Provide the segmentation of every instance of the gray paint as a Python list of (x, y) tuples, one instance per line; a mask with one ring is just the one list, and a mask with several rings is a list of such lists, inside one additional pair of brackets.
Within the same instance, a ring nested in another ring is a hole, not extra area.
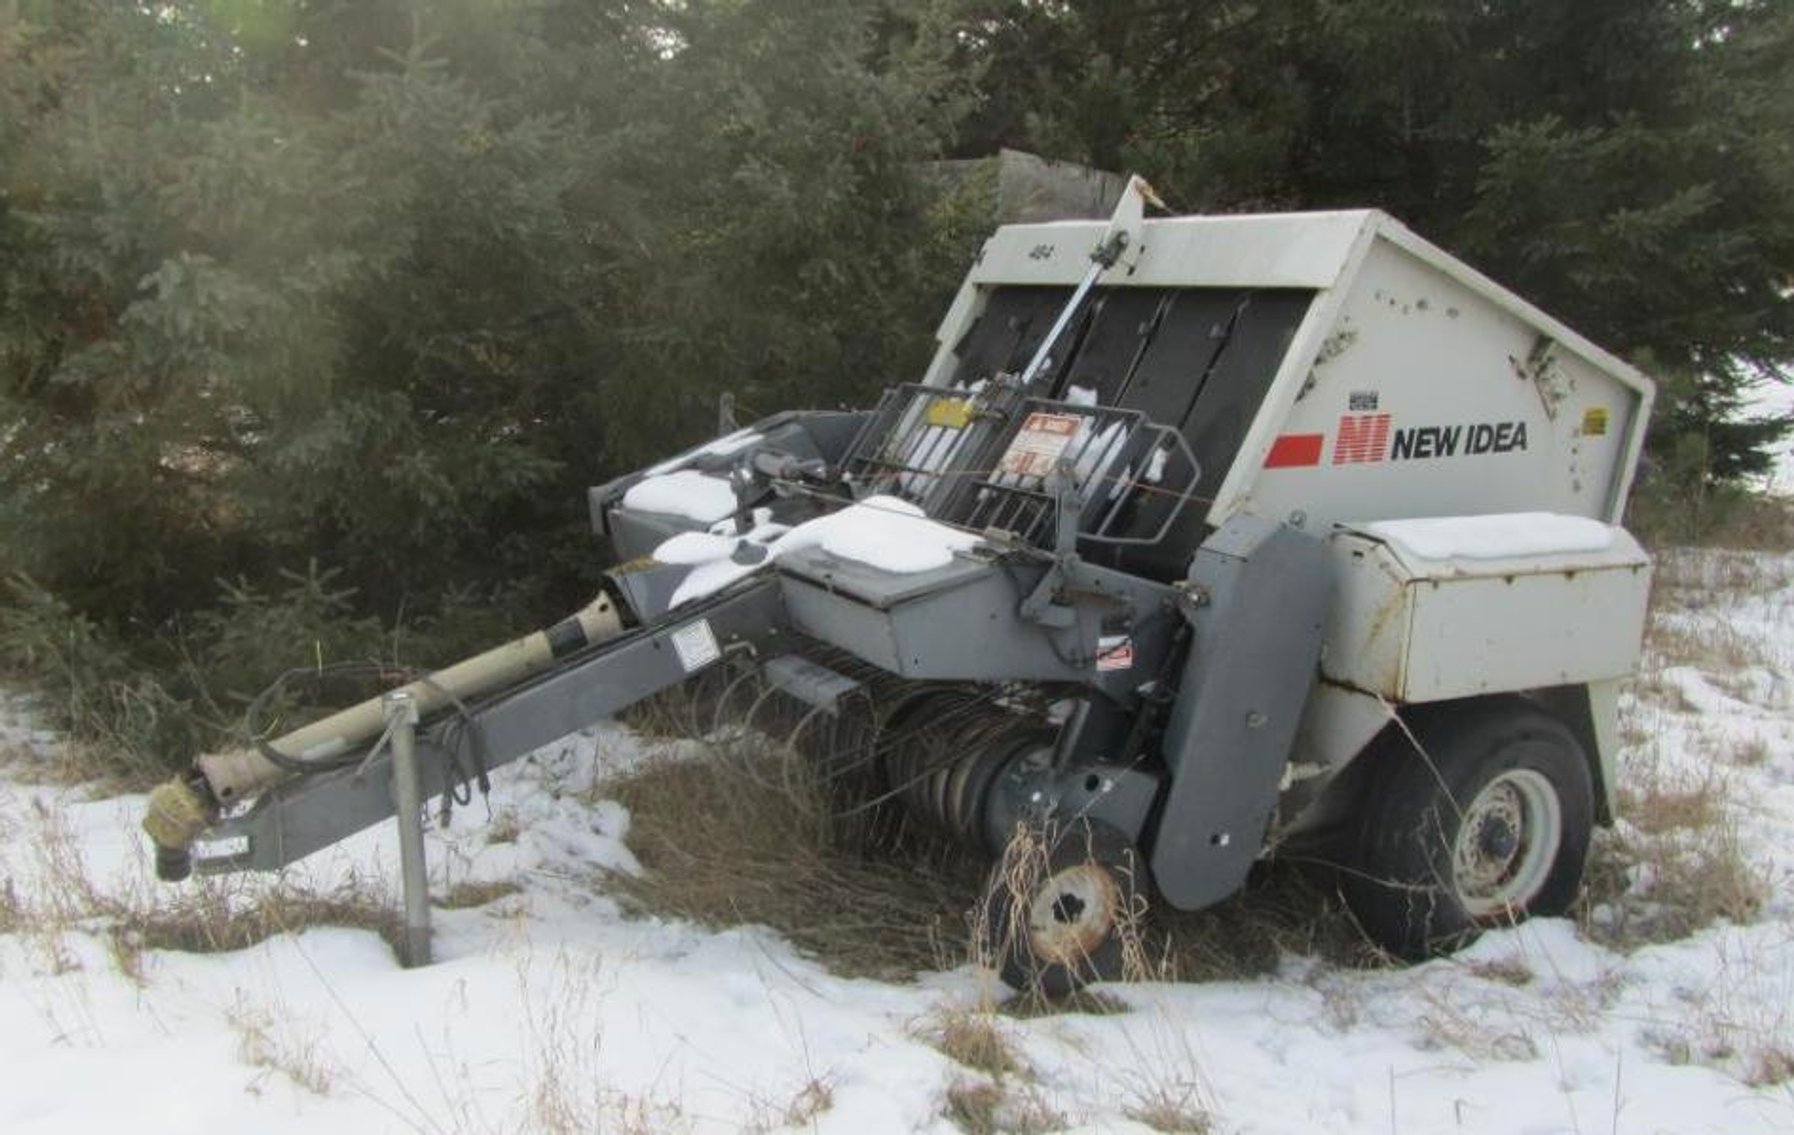
[(1199, 550), (1188, 573), (1193, 600), (1186, 611), (1194, 636), (1162, 747), (1171, 779), (1151, 853), (1151, 863), (1160, 892), (1177, 908), (1194, 909), (1217, 902), (1237, 890), (1260, 851), (1304, 703), (1313, 681), (1332, 587), (1323, 543), (1298, 530), (1241, 514), (1228, 521)]

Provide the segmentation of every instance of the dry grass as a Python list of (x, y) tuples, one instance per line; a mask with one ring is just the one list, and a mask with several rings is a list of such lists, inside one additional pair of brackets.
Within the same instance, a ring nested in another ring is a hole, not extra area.
[(1531, 967), (1518, 956), (1473, 962), (1467, 968), (1474, 975), (1485, 980), (1518, 988), (1531, 984), (1536, 976)]
[(0, 881), (0, 934), (12, 934), (27, 930), (32, 924), (30, 910), (20, 896), (15, 880), (9, 877)]
[(751, 1135), (768, 1135), (772, 1132), (793, 1129), (815, 1129), (820, 1117), (834, 1106), (834, 1088), (828, 1078), (813, 1076), (781, 1103), (757, 1099), (753, 1100), (752, 1114), (743, 1129)]
[(521, 821), (513, 809), (499, 809), (487, 824), (484, 833), (485, 842), (491, 845), (515, 843), (521, 834)]
[(433, 899), (433, 905), (442, 909), (471, 909), (485, 906), (498, 900), (521, 892), (521, 886), (512, 879), (500, 879), (476, 882), (465, 880), (453, 885), (440, 897)]
[(1694, 1065), (1724, 1069), (1737, 1068), (1737, 1079), (1751, 1088), (1771, 1088), (1794, 1081), (1794, 1041), (1785, 1038), (1762, 1045), (1746, 1043), (1747, 1048), (1741, 1052), (1738, 1041), (1723, 1032), (1709, 1033), (1687, 1028), (1667, 1028), (1646, 1032), (1645, 1040), (1667, 1064), (1679, 1066)]
[[(689, 699), (665, 700), (632, 716), (632, 726), (684, 744), (593, 790), (622, 803), (631, 813), (630, 846), (646, 870), (641, 877), (610, 876), (606, 887), (637, 907), (715, 927), (754, 923), (769, 926), (834, 970), (847, 975), (901, 979), (966, 958), (989, 966), (995, 959), (979, 956), (985, 871), (974, 855), (909, 837), (894, 849), (875, 812), (853, 812), (843, 821), (841, 802), (822, 781), (813, 762), (757, 732), (716, 728), (725, 712)], [(1124, 967), (1129, 980), (1233, 980), (1271, 973), (1284, 953), (1309, 954), (1355, 966), (1387, 964), (1351, 919), (1337, 895), (1292, 864), (1258, 870), (1241, 895), (1195, 915), (1158, 910), (1134, 924)], [(1004, 1005), (1004, 1014), (1021, 1017), (1067, 1012), (1110, 1013), (1126, 1009), (1112, 998), (1082, 993), (1067, 999), (1022, 996)], [(692, 743), (692, 732), (708, 729), (704, 741)]]
[(1707, 828), (1719, 822), (1726, 793), (1722, 779), (1710, 769), (1700, 781), (1690, 784), (1667, 783), (1660, 777), (1646, 776), (1621, 786), (1618, 796), (1619, 812), (1631, 826), (1647, 836), (1656, 836), (1676, 831)]
[(1098, 990), (1080, 989), (1059, 997), (1049, 997), (1036, 990), (1025, 990), (996, 1006), (996, 1012), (1009, 1019), (1025, 1020), (1072, 1015), (1105, 1016), (1128, 1014), (1132, 1008), (1119, 998)]
[(1067, 1117), (1055, 1109), (1034, 1089), (1012, 1091), (1000, 1084), (982, 1080), (962, 1079), (951, 1084), (945, 1094), (944, 1116), (966, 1135), (1043, 1135), (1048, 1132), (1064, 1130), (1068, 1125)]
[(1291, 855), (1282, 860), (1257, 864), (1244, 889), (1218, 905), (1194, 913), (1157, 911), (1153, 941), (1159, 970), (1165, 980), (1188, 981), (1240, 980), (1274, 973), (1283, 956), (1316, 957), (1337, 966), (1354, 969), (1387, 967), (1391, 961), (1360, 929), (1336, 890), (1326, 885), (1325, 865)]
[(608, 886), (642, 907), (714, 927), (750, 923), (768, 925), (835, 970), (848, 975), (906, 979), (960, 953), (965, 914), (978, 891), (978, 871), (963, 855), (951, 857), (913, 848), (897, 854), (873, 844), (866, 812), (842, 820), (811, 762), (754, 734), (707, 740), (698, 755), (657, 758), (601, 790), (630, 810), (630, 845), (646, 870), (640, 878), (614, 876)]
[(1794, 549), (1794, 501), (1761, 493), (1746, 493), (1731, 503), (1718, 530), (1712, 533), (1707, 543), (1719, 548), (1758, 551), (1786, 551)]
[(1125, 1062), (1118, 1071), (1118, 1092), (1125, 1116), (1157, 1132), (1207, 1133), (1214, 1128), (1208, 1085), (1186, 1030), (1176, 1021), (1148, 1016), (1144, 1032), (1124, 1030)]
[(1744, 1081), (1749, 1086), (1758, 1088), (1773, 1087), (1794, 1081), (1794, 1042), (1757, 1049), (1750, 1058)]
[(122, 758), (115, 750), (98, 744), (61, 739), (49, 753), (21, 745), (0, 746), (0, 765), (14, 781), (21, 784), (63, 788), (82, 788), (95, 797), (145, 791), (166, 775), (150, 762)]
[(979, 1080), (961, 1079), (949, 1086), (945, 1094), (945, 1117), (967, 1135), (998, 1135), (1003, 1129), (1000, 1123), (999, 1113), (1005, 1098), (1004, 1088), (993, 1082)]
[(1758, 594), (1794, 583), (1794, 565), (1783, 555), (1763, 556), (1764, 551), (1783, 553), (1794, 552), (1794, 542), (1777, 546), (1754, 549), (1686, 546), (1657, 548), (1652, 552), (1655, 565), (1654, 600), (1675, 606), (1703, 609), (1718, 601), (1726, 594)]
[(1655, 833), (1640, 830), (1597, 832), (1578, 916), (1584, 935), (1603, 945), (1626, 952), (1645, 945), (1679, 940), (1720, 921), (1742, 924), (1754, 920), (1770, 892), (1766, 870), (1746, 860), (1735, 827), (1721, 818), (1695, 829), (1673, 828)]
[(399, 957), (404, 939), (402, 914), (384, 897), (359, 880), (352, 879), (327, 892), (288, 885), (247, 894), (231, 885), (199, 885), (190, 896), (147, 909), (128, 907), (117, 912), (118, 925), (144, 948), (199, 953), (227, 952), (243, 949), (275, 936), (323, 926), (363, 929), (377, 934)]
[(999, 1117), (1002, 1124), (1000, 1130), (1010, 1135), (1038, 1135), (1065, 1130), (1071, 1125), (1066, 1115), (1054, 1107), (1037, 1086), (1030, 1085), (1018, 1090), (1011, 1090)]
[(1155, 1088), (1126, 1106), (1123, 1111), (1127, 1117), (1157, 1132), (1206, 1135), (1213, 1130), (1213, 1119), (1202, 1104), (1194, 1085), (1187, 1085), (1182, 1088)]
[[(526, 1009), (520, 1021), (527, 1035), (518, 1052), (522, 1115), (501, 1127), (483, 1119), (453, 1128), (472, 1135), (522, 1131), (544, 1135), (585, 1135), (590, 1132), (662, 1135), (691, 1130), (696, 1124), (678, 1093), (655, 1090), (641, 1095), (619, 1090), (613, 1082), (608, 1038), (603, 1027), (603, 1001), (616, 987), (603, 955), (561, 950), (550, 956), (528, 952), (517, 956), (516, 998)], [(432, 1123), (428, 1128), (432, 1133), (442, 1130)]]
[[(1597, 942), (1621, 950), (1679, 939), (1718, 922), (1746, 923), (1756, 918), (1770, 891), (1767, 871), (1746, 859), (1733, 816), (1736, 779), (1770, 759), (1769, 744), (1759, 731), (1735, 738), (1722, 729), (1707, 727), (1681, 685), (1664, 676), (1668, 667), (1696, 668), (1710, 685), (1767, 712), (1758, 679), (1778, 668), (1762, 635), (1731, 616), (1740, 596), (1762, 596), (1794, 584), (1794, 560), (1705, 549), (1669, 549), (1659, 552), (1651, 617), (1637, 691), (1644, 704), (1623, 727), (1628, 765), (1618, 789), (1618, 824), (1596, 834), (1579, 915), (1584, 931)], [(1666, 762), (1661, 747), (1667, 734), (1699, 761), (1693, 769)]]
[(1416, 1021), (1422, 1050), (1456, 1052), (1477, 1063), (1504, 1061), (1530, 1061), (1538, 1057), (1540, 1049), (1526, 1023), (1511, 1018), (1495, 1021), (1489, 1015), (1468, 1010), (1450, 990), (1424, 989), (1420, 996), (1426, 1007)]
[(1008, 1037), (989, 1013), (961, 1009), (948, 1012), (933, 1034), (934, 1045), (945, 1056), (963, 1066), (997, 1079), (1010, 1075), (1025, 1074), (1026, 1067)]
[(1708, 985), (1692, 984), (1675, 989), (1683, 1010), (1658, 1020), (1646, 1029), (1642, 1037), (1667, 1063), (1700, 1065), (1715, 1068), (1756, 1089), (1794, 1085), (1794, 989), (1790, 987), (1782, 960), (1794, 943), (1785, 933), (1775, 941), (1738, 937), (1721, 941)]
[(1744, 767), (1755, 768), (1766, 764), (1771, 752), (1770, 741), (1760, 734), (1747, 737), (1741, 737), (1734, 741), (1728, 757), (1734, 763)]
[(288, 1014), (252, 1005), (239, 994), (238, 1000), (226, 1013), (226, 1020), (238, 1038), (238, 1058), (245, 1064), (284, 1076), (296, 1086), (317, 1096), (328, 1096), (334, 1071), (326, 1062), (318, 1037), (296, 1035)]
[(0, 930), (27, 932), (49, 940), (69, 930), (104, 929), (112, 958), (122, 974), (137, 982), (143, 981), (142, 953), (150, 949), (212, 954), (248, 948), (274, 936), (322, 926), (364, 929), (378, 934), (399, 956), (403, 940), (403, 917), (380, 890), (364, 879), (352, 876), (331, 890), (317, 890), (292, 884), (262, 885), (241, 876), (191, 881), (173, 896), (138, 879), (103, 888), (93, 880), (75, 836), (61, 814), (35, 801), (27, 832), (19, 833), (33, 886), (26, 893), (9, 878), (0, 889)]

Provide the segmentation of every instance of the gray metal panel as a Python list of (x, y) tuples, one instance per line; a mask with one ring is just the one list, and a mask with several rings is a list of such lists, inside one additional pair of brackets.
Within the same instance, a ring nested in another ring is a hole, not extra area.
[[(587, 504), (593, 531), (599, 535), (619, 535), (614, 529), (627, 514), (617, 508), (629, 488), (649, 476), (687, 467), (710, 472), (725, 472), (754, 451), (782, 453), (800, 459), (819, 459), (831, 466), (837, 464), (867, 416), (866, 411), (784, 411), (762, 419), (737, 433), (760, 435), (760, 440), (750, 445), (720, 453), (707, 453), (702, 445), (652, 467), (626, 474), (587, 490)], [(646, 555), (653, 545), (628, 552), (625, 556)]]
[(837, 713), (841, 699), (861, 687), (860, 683), (798, 654), (789, 654), (771, 658), (765, 662), (762, 669), (766, 679), (771, 685), (810, 705), (832, 714)]
[(608, 531), (616, 559), (620, 564), (648, 556), (664, 541), (683, 532), (692, 531), (704, 531), (708, 526), (677, 518), (611, 507), (607, 512)]
[(841, 647), (889, 671), (911, 678), (983, 681), (1042, 680), (1086, 681), (1095, 677), (1093, 657), (1089, 656), (1097, 638), (1099, 617), (1092, 608), (1080, 608), (1074, 625), (1055, 632), (1021, 619), (1016, 612), (1021, 596), (1012, 580), (996, 565), (980, 565), (975, 577), (936, 591), (910, 596), (884, 609), (793, 575), (783, 575), (786, 604), (795, 628), (814, 638)]
[(780, 572), (802, 577), (829, 590), (843, 592), (879, 609), (885, 609), (924, 594), (947, 590), (970, 583), (989, 574), (991, 563), (987, 560), (959, 556), (945, 566), (928, 571), (896, 573), (833, 555), (818, 547), (798, 550), (780, 557), (777, 568)]
[(1158, 886), (1174, 907), (1195, 910), (1236, 892), (1260, 850), (1306, 697), (1313, 683), (1331, 591), (1329, 564), (1322, 543), (1299, 530), (1237, 515), (1196, 553), (1190, 579), (1207, 599), (1189, 611), (1194, 640), (1163, 742), (1165, 760), (1173, 775), (1150, 858)]

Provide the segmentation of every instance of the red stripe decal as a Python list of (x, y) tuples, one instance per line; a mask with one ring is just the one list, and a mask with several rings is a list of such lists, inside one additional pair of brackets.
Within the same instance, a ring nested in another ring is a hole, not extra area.
[(1266, 468), (1314, 466), (1320, 463), (1325, 437), (1323, 433), (1282, 435), (1276, 439), (1264, 463)]

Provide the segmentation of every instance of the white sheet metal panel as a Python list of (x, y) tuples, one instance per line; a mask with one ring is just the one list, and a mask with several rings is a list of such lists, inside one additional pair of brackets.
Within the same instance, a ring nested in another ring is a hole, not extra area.
[(1612, 546), (1604, 550), (1497, 560), (1426, 560), (1397, 545), (1346, 527), (1330, 539), (1340, 591), (1325, 639), (1322, 669), (1327, 678), (1395, 702), (1418, 702), (1603, 680), (1631, 674), (1640, 651), (1650, 579), (1649, 558), (1631, 537), (1616, 529)]
[[(1213, 525), (1239, 510), (1299, 522), (1316, 531), (1335, 521), (1539, 510), (1618, 521), (1642, 441), (1653, 389), (1645, 376), (1378, 211), (1357, 211), (1148, 219), (1137, 260), (1105, 272), (1098, 286), (1315, 288), (1315, 300), (1210, 507)], [(951, 350), (981, 310), (989, 288), (1001, 285), (1074, 286), (1089, 267), (1089, 254), (1109, 227), (1097, 220), (1002, 227), (990, 238), (938, 331), (940, 344), (925, 381), (944, 383), (957, 365)]]
[[(1352, 211), (1149, 219), (1144, 225), (1144, 239), (1131, 266), (1119, 265), (1099, 279), (1099, 285), (1170, 287), (1329, 287), (1338, 280), (1355, 239), (1378, 219), (1379, 213)], [(1089, 256), (1108, 228), (1105, 222), (1069, 221), (1000, 228), (987, 242), (968, 279), (975, 285), (1028, 284), (1069, 286), (1079, 281), (1090, 266)]]
[(1568, 330), (1491, 295), (1391, 240), (1378, 237), (1348, 284), (1329, 333), (1304, 377), (1299, 395), (1259, 458), (1237, 500), (1217, 502), (1217, 509), (1239, 508), (1269, 516), (1305, 515), (1308, 523), (1504, 512), (1545, 511), (1617, 521), (1647, 403), (1648, 383), (1604, 354), (1597, 357), (1570, 343)]

